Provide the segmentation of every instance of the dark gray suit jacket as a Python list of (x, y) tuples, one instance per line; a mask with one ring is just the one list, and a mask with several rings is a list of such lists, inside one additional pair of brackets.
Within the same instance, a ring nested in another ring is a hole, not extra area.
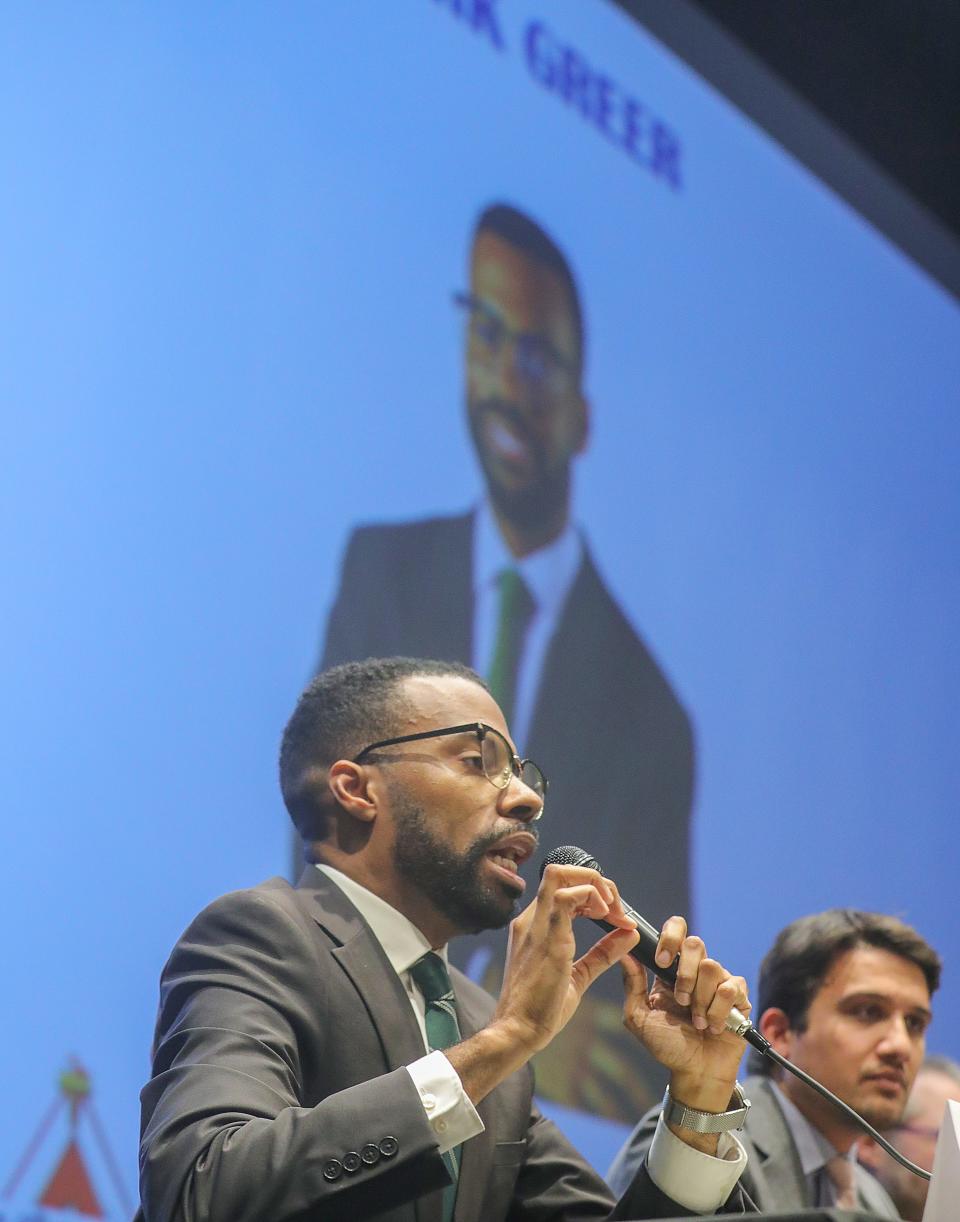
[[(689, 914), (689, 825), (694, 781), (693, 740), (689, 719), (654, 658), (608, 592), (587, 549), (545, 658), (528, 741), (518, 747), (542, 766), (551, 783), (541, 831), (547, 847), (576, 843), (590, 851), (649, 920), (660, 923), (674, 913)], [(408, 655), (471, 662), (473, 609), (472, 580), (473, 515), (360, 527), (351, 535), (344, 559), (339, 590), (328, 624), (320, 668), (370, 656)], [(629, 1122), (663, 1092), (665, 1080), (659, 1066), (637, 1051), (606, 1047), (599, 1061), (617, 1064), (602, 1084), (605, 1113)], [(618, 1031), (622, 991), (618, 973), (608, 973), (591, 992), (591, 1000), (606, 999), (612, 1009), (597, 1029)], [(465, 946), (473, 953), (481, 943), (500, 961), (504, 935), (489, 934), (453, 950), (454, 961), (465, 967)], [(591, 1107), (598, 1101), (585, 1092), (582, 1098), (553, 1092), (549, 1074), (540, 1066), (547, 1093), (569, 1105)], [(553, 1054), (568, 1061), (578, 1053), (572, 1028), (554, 1043)], [(581, 949), (596, 936), (591, 926), (580, 939)]]
[[(195, 919), (176, 946), (163, 973), (152, 1076), (141, 1094), (141, 1218), (149, 1222), (278, 1222), (282, 1219), (356, 1222), (371, 1218), (400, 1222), (439, 1222), (447, 1173), (414, 1083), (404, 1067), (424, 1054), (420, 1031), (401, 982), (365, 922), (336, 885), (310, 867), (296, 890), (280, 878), (218, 899)], [(455, 1222), (589, 1220), (614, 1217), (669, 1217), (684, 1212), (657, 1190), (642, 1169), (616, 1210), (607, 1186), (532, 1103), (532, 1074), (527, 1069), (508, 1078), (478, 1106), (486, 1130), (464, 1144)], [(455, 970), (453, 978), (464, 1035), (472, 1034), (489, 1020), (493, 1000)]]
[[(782, 1111), (774, 1096), (771, 1081), (763, 1076), (751, 1076), (744, 1084), (745, 1093), (752, 1103), (743, 1131), (738, 1135), (747, 1152), (747, 1167), (741, 1179), (741, 1186), (761, 1212), (783, 1212), (814, 1207), (793, 1138)], [(628, 1182), (641, 1164), (649, 1148), (661, 1108), (657, 1107), (649, 1112), (639, 1124), (608, 1172), (607, 1178), (613, 1189)], [(856, 1173), (859, 1207), (882, 1218), (899, 1218), (898, 1213), (887, 1193), (875, 1178), (863, 1167), (857, 1166)]]

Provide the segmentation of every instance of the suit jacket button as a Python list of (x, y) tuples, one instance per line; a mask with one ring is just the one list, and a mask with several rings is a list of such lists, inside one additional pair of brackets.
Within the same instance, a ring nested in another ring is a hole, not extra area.
[(381, 1156), (380, 1149), (375, 1144), (365, 1144), (360, 1151), (360, 1156), (362, 1163), (368, 1166), (373, 1166), (379, 1161)]
[(380, 1154), (386, 1158), (393, 1157), (398, 1151), (399, 1147), (399, 1143), (396, 1137), (392, 1136), (386, 1136), (380, 1141), (378, 1146)]
[(343, 1172), (343, 1165), (338, 1159), (332, 1158), (325, 1162), (322, 1168), (322, 1174), (325, 1179), (331, 1182), (335, 1181), (340, 1178)]
[(355, 1151), (349, 1151), (343, 1155), (342, 1162), (343, 1168), (349, 1175), (354, 1173), (362, 1166), (360, 1155)]

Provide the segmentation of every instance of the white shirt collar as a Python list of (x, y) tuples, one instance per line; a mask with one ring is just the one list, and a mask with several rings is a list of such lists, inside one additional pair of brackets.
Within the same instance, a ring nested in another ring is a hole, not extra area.
[(513, 556), (504, 542), (489, 502), (484, 498), (475, 511), (473, 541), (473, 580), (475, 593), (494, 585), (503, 569), (512, 567), (519, 572), (533, 597), (536, 607), (549, 615), (560, 609), (580, 568), (583, 546), (579, 531), (569, 520), (556, 540), (520, 559)]
[[(395, 971), (401, 976), (427, 952), (434, 949), (424, 935), (409, 919), (378, 896), (339, 870), (322, 863), (315, 863), (317, 869), (338, 886), (359, 911), (383, 949)], [(436, 951), (447, 963), (447, 951), (445, 946)]]

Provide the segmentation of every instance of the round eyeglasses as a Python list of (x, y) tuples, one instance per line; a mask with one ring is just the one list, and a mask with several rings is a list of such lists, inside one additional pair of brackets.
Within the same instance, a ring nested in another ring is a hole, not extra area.
[(547, 336), (536, 332), (519, 331), (510, 327), (492, 305), (469, 293), (457, 292), (453, 294), (453, 303), (466, 313), (469, 321), (469, 334), (476, 356), (484, 366), (493, 366), (507, 342), (512, 344), (516, 370), (532, 389), (539, 392), (557, 392), (564, 386), (569, 378), (577, 376), (577, 365), (561, 353)]
[(548, 782), (540, 767), (531, 760), (516, 756), (506, 738), (497, 730), (483, 722), (474, 722), (380, 740), (365, 747), (353, 758), (353, 763), (361, 763), (370, 753), (392, 746), (427, 739), (458, 734), (475, 734), (478, 741), (482, 768), (485, 776), (497, 789), (505, 789), (514, 777), (520, 780), (541, 799), (541, 808), (530, 820), (535, 822), (542, 816)]

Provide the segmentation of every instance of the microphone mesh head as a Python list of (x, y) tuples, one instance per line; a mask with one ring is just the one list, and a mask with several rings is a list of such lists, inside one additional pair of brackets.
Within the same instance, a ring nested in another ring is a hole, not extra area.
[(567, 845), (554, 848), (546, 857), (541, 867), (540, 873), (541, 878), (546, 867), (554, 864), (584, 866), (602, 873), (599, 863), (586, 851), (576, 846)]

